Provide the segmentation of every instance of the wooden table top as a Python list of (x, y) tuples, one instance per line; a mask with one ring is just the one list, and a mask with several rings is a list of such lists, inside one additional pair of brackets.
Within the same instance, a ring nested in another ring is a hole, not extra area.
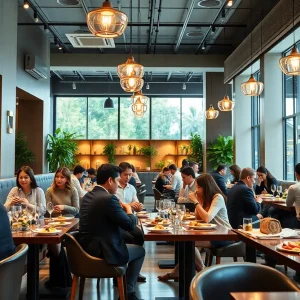
[(79, 218), (75, 218), (69, 221), (73, 224), (71, 224), (67, 226), (61, 227), (55, 227), (61, 230), (59, 234), (51, 236), (45, 236), (39, 235), (30, 231), (22, 232), (22, 231), (17, 233), (13, 232), (12, 236), (15, 244), (17, 245), (22, 243), (31, 244), (57, 244), (61, 242), (62, 237), (65, 233), (69, 231), (75, 230), (78, 228)]
[(248, 244), (254, 248), (272, 257), (278, 261), (278, 262), (288, 266), (296, 270), (300, 270), (300, 255), (296, 253), (293, 253), (276, 250), (276, 246), (284, 242), (296, 242), (294, 241), (300, 242), (300, 239), (274, 239), (266, 240), (253, 238), (235, 229), (232, 230), (238, 234), (239, 239)]
[(288, 300), (299, 300), (300, 298), (300, 293), (296, 292), (232, 292), (230, 293), (231, 299), (238, 300)]
[(231, 230), (229, 230), (223, 227), (218, 225), (215, 229), (205, 230), (177, 230), (179, 231), (171, 230), (173, 231), (163, 233), (151, 232), (148, 231), (148, 227), (142, 222), (142, 228), (144, 235), (145, 241), (200, 241), (223, 240), (237, 241), (238, 239), (237, 235)]
[(263, 200), (262, 203), (265, 204), (271, 205), (277, 208), (282, 209), (287, 211), (291, 211), (294, 212), (295, 210), (295, 206), (287, 207), (286, 202), (284, 201), (278, 201), (274, 200), (276, 201), (270, 200)]

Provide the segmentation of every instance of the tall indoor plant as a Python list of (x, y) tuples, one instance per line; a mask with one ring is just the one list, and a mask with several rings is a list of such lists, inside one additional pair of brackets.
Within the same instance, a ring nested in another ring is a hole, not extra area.
[(15, 148), (15, 169), (16, 171), (20, 169), (23, 165), (27, 165), (33, 162), (35, 162), (36, 158), (36, 156), (29, 148), (27, 139), (22, 132), (18, 132), (16, 135)]
[(78, 147), (77, 142), (73, 140), (79, 137), (74, 133), (70, 133), (63, 131), (59, 128), (57, 128), (54, 135), (48, 134), (47, 139), (48, 148), (46, 152), (46, 157), (49, 164), (49, 171), (54, 172), (60, 167), (73, 167), (76, 163), (76, 152), (78, 151)]
[(112, 143), (108, 143), (110, 144), (105, 145), (103, 149), (103, 154), (107, 155), (108, 157), (108, 162), (111, 164), (115, 164), (116, 147), (117, 146)]
[(158, 152), (157, 152), (153, 146), (148, 146), (140, 149), (142, 154), (146, 156), (147, 158), (146, 164), (148, 169), (150, 169), (151, 165), (151, 158), (152, 156), (156, 156)]
[(210, 145), (207, 148), (207, 158), (209, 162), (211, 162), (213, 168), (216, 169), (219, 164), (231, 165), (233, 162), (233, 140), (232, 136), (229, 136), (225, 137), (221, 135), (219, 135), (219, 136), (216, 140), (212, 141)]
[(191, 133), (190, 136), (191, 137), (190, 148), (189, 146), (190, 151), (189, 160), (197, 162), (199, 165), (199, 170), (202, 170), (203, 166), (203, 142), (199, 134), (195, 133)]

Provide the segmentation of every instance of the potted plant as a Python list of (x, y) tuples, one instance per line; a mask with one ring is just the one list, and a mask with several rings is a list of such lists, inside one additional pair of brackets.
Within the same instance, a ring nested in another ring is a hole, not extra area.
[(184, 148), (185, 152), (186, 156), (187, 155), (189, 150), (189, 146), (185, 146), (185, 150)]
[(136, 155), (137, 153), (137, 148), (134, 144), (133, 149), (133, 155)]
[(212, 141), (210, 145), (207, 148), (207, 158), (209, 162), (211, 162), (213, 168), (215, 169), (217, 168), (219, 164), (231, 165), (233, 162), (233, 140), (232, 136), (225, 137), (220, 135), (219, 136), (216, 140)]
[(161, 160), (155, 164), (155, 168), (156, 167), (161, 170), (164, 168), (165, 164), (166, 163), (162, 160)]
[(107, 155), (108, 157), (108, 162), (111, 164), (115, 164), (116, 147), (117, 146), (112, 143), (108, 143), (110, 144), (105, 145), (103, 149), (103, 154)]
[(28, 148), (28, 143), (27, 139), (22, 132), (18, 132), (16, 136), (15, 147), (15, 167), (16, 171), (20, 169), (23, 165), (27, 165), (30, 163), (35, 162), (36, 158), (35, 154)]
[(73, 140), (79, 137), (76, 133), (70, 133), (63, 131), (58, 127), (53, 135), (49, 134), (47, 136), (47, 142), (48, 148), (46, 151), (46, 157), (49, 164), (49, 171), (54, 172), (60, 167), (71, 167), (75, 165), (77, 161), (76, 156), (76, 152), (78, 151), (78, 147), (77, 142)]
[(131, 153), (132, 145), (130, 143), (130, 146), (129, 144), (127, 148), (129, 152), (128, 151), (129, 156)]
[(148, 146), (144, 148), (141, 148), (141, 153), (146, 156), (147, 156), (147, 160), (146, 164), (147, 164), (146, 170), (150, 170), (151, 164), (151, 158), (152, 156), (156, 156), (157, 154), (157, 152), (153, 146)]
[(192, 161), (199, 163), (200, 170), (202, 169), (203, 165), (203, 142), (199, 134), (195, 133), (196, 134), (192, 133), (190, 134), (191, 138), (191, 141), (189, 149), (190, 151), (189, 160)]

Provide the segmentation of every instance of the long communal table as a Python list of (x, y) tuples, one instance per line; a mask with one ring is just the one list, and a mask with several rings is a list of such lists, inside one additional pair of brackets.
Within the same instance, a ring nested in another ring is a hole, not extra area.
[[(188, 300), (189, 298), (189, 290), (190, 284), (195, 274), (195, 241), (217, 241), (224, 240), (237, 241), (238, 237), (236, 233), (221, 226), (217, 226), (215, 229), (209, 230), (185, 230), (173, 231), (165, 233), (149, 232), (147, 227), (142, 222), (142, 229), (144, 233), (145, 241), (173, 241), (178, 242), (179, 259), (179, 299)], [(165, 298), (157, 297), (156, 300), (171, 299), (178, 299), (178, 298)]]
[(70, 225), (63, 227), (58, 228), (62, 230), (59, 234), (52, 236), (46, 236), (38, 235), (30, 231), (24, 232), (13, 233), (13, 238), (15, 245), (18, 245), (24, 243), (28, 244), (29, 247), (27, 261), (27, 299), (33, 300), (37, 300), (40, 298), (39, 293), (39, 249), (41, 244), (57, 244), (61, 243), (63, 235), (67, 232), (74, 230), (78, 228), (79, 219), (72, 219)]

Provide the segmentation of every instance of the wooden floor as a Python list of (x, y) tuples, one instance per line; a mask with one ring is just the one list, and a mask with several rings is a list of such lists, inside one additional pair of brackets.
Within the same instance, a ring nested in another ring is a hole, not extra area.
[[(158, 245), (154, 242), (146, 242), (145, 245), (146, 255), (143, 267), (141, 273), (148, 278), (146, 283), (138, 283), (136, 287), (136, 293), (139, 298), (146, 300), (152, 300), (156, 297), (170, 297), (178, 296), (178, 284), (172, 281), (167, 283), (157, 281), (157, 276), (167, 272), (170, 270), (160, 270), (157, 264), (158, 260), (165, 259), (173, 259), (174, 253), (173, 246), (167, 245)], [(117, 288), (113, 287), (112, 279), (102, 279), (101, 282), (100, 292), (97, 294), (96, 279), (87, 279), (85, 284), (84, 299), (94, 300), (98, 299), (105, 300), (114, 300), (118, 298)], [(48, 278), (48, 262), (46, 258), (41, 264), (40, 275), (40, 281), (43, 282)], [(21, 294), (20, 300), (25, 300), (27, 279), (26, 275), (24, 275), (22, 283)], [(153, 207), (152, 197), (146, 197), (145, 206), (149, 212)], [(295, 272), (289, 268), (287, 275), (291, 279)], [(232, 259), (228, 258), (224, 258), (221, 263), (231, 263)], [(283, 266), (277, 266), (276, 268), (280, 271), (284, 272)], [(261, 263), (264, 261), (259, 257), (256, 262)], [(243, 261), (240, 257), (238, 261)]]

